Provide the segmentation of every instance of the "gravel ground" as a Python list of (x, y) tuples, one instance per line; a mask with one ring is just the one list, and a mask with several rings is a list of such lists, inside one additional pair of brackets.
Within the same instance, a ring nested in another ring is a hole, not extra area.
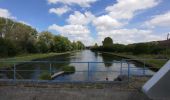
[(76, 84), (70, 84), (66, 83), (60, 84), (34, 84), (28, 83), (30, 84), (22, 83), (18, 83), (13, 85), (2, 82), (0, 84), (0, 100), (150, 100), (148, 97), (141, 92), (141, 87), (148, 78), (132, 78), (130, 83), (99, 83), (95, 84), (90, 83)]

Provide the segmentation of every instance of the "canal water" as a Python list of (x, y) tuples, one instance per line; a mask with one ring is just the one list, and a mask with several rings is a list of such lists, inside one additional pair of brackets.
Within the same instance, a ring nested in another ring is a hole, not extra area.
[[(141, 75), (145, 74), (146, 75), (151, 75), (155, 73), (145, 67), (145, 70), (143, 70), (144, 65), (131, 61), (121, 63), (122, 58), (108, 54), (104, 53), (97, 52), (93, 52), (89, 50), (84, 50), (82, 51), (56, 56), (44, 59), (40, 59), (43, 61), (52, 61), (61, 62), (59, 63), (52, 63), (51, 65), (51, 69), (53, 73), (61, 71), (59, 68), (63, 66), (65, 66), (70, 65), (75, 67), (76, 71), (76, 72), (71, 74), (67, 74), (61, 75), (53, 79), (56, 81), (88, 81), (86, 80), (95, 81), (103, 81), (107, 80), (112, 81), (120, 75), (128, 75), (128, 64), (129, 62), (130, 69), (129, 73), (131, 74), (129, 75)], [(45, 71), (50, 71), (50, 64), (48, 63), (42, 63), (38, 62), (40, 63), (24, 63), (16, 66), (17, 74), (16, 73), (17, 79), (38, 79), (42, 72), (43, 73)], [(10, 72), (1, 72), (1, 78), (5, 78), (12, 79), (13, 77), (13, 73), (12, 71)], [(91, 63), (86, 63), (86, 62), (90, 62)], [(99, 62), (100, 63), (95, 63), (95, 62)], [(82, 63), (77, 63), (80, 62)]]

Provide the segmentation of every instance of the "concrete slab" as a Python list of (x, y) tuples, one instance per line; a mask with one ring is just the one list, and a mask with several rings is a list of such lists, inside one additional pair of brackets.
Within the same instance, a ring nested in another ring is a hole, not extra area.
[(155, 100), (170, 100), (170, 60), (154, 75), (149, 81), (148, 80), (145, 84), (142, 89), (144, 93), (145, 93), (151, 98)]

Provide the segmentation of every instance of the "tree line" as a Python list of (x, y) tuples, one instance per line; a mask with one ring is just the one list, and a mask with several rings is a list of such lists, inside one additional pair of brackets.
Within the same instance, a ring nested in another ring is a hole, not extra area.
[(51, 32), (45, 31), (39, 33), (37, 30), (28, 25), (8, 19), (0, 17), (0, 57), (13, 56), (18, 55), (16, 54), (31, 53), (39, 53), (58, 52), (64, 52), (68, 51), (84, 49), (85, 48), (84, 44), (80, 41), (75, 41), (71, 42), (68, 38), (58, 35), (53, 35)]
[(110, 37), (106, 37), (102, 43), (102, 45), (100, 46), (97, 45), (97, 42), (93, 47), (92, 45), (91, 50), (100, 51), (112, 52), (119, 53), (128, 53), (136, 55), (141, 54), (166, 54), (164, 53), (168, 51), (169, 55), (170, 54), (169, 49), (170, 51), (170, 48), (164, 47), (159, 44), (160, 43), (155, 41), (155, 42), (139, 43), (131, 44), (127, 45), (121, 44), (114, 44), (112, 39)]

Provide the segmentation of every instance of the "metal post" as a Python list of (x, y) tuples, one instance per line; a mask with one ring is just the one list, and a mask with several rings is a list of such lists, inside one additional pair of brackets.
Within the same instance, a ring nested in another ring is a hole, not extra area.
[(128, 61), (128, 82), (130, 78), (130, 65)]
[(16, 65), (14, 63), (13, 75), (13, 78), (15, 82), (16, 80)]
[(143, 73), (144, 76), (145, 74), (145, 60), (144, 62)]
[(88, 81), (90, 81), (90, 74), (89, 76), (90, 72), (89, 74), (90, 70), (89, 68), (90, 66), (88, 61)]
[(50, 62), (50, 75), (52, 75), (52, 66)]
[(120, 75), (122, 75), (122, 61), (121, 59), (121, 64)]

